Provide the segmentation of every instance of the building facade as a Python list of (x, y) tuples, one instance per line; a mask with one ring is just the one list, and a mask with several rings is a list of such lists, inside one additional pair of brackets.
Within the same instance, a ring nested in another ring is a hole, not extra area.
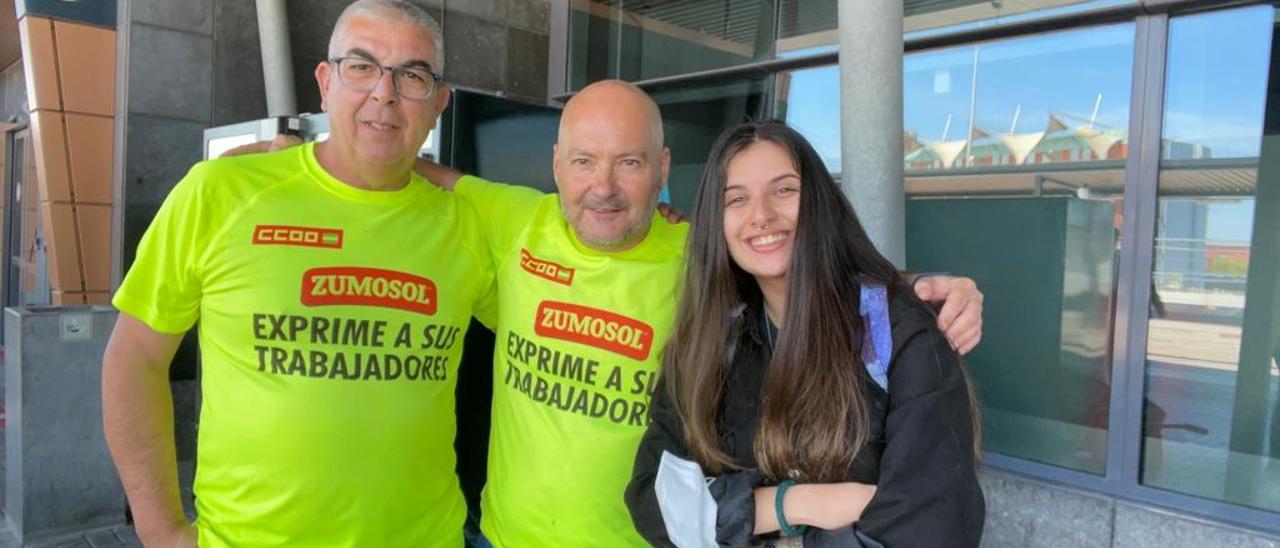
[[(1280, 14), (1275, 3), (1250, 0), (906, 0), (898, 17), (904, 30), (900, 127), (854, 129), (902, 141), (904, 268), (971, 275), (986, 293), (985, 342), (967, 358), (982, 400), (988, 521), (984, 544), (992, 546), (1280, 546), (1280, 115)], [(106, 303), (152, 215), (172, 186), (201, 155), (202, 129), (266, 116), (254, 2), (247, 0), (85, 2), (18, 0), (12, 14), (0, 9), (0, 124), (5, 182), (5, 306)], [(866, 178), (843, 159), (858, 152), (842, 141), (839, 7), (837, 0), (729, 0), (717, 2), (650, 2), (615, 0), (425, 0), (420, 3), (443, 21), (449, 84), (520, 103), (555, 106), (592, 81), (615, 77), (639, 83), (660, 104), (671, 154), (670, 201), (688, 211), (712, 141), (726, 125), (752, 118), (783, 118), (809, 138), (847, 189)], [(346, 0), (290, 1), (288, 25), (299, 111), (319, 111), (311, 70), (323, 57), (329, 29)], [(198, 393), (193, 347), (187, 344), (174, 371), (180, 461), (192, 461)]]

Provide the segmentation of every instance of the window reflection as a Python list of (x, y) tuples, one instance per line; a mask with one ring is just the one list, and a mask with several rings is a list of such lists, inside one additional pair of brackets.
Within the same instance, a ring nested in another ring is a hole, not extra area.
[(777, 83), (775, 114), (805, 136), (819, 154), (828, 170), (835, 174), (841, 172), (841, 141), (839, 117), (833, 114), (839, 108), (839, 66), (827, 66), (818, 68), (778, 74)]
[(904, 107), (908, 269), (960, 272), (975, 279), (986, 293), (983, 344), (966, 359), (979, 385), (984, 411), (984, 447), (989, 451), (1101, 475), (1105, 473), (1111, 389), (1111, 340), (1122, 211), (1134, 26), (1123, 24), (912, 54), (904, 67)]
[(720, 2), (658, 2), (634, 0), (576, 0), (570, 3), (570, 31), (569, 87), (577, 90), (594, 81), (607, 78), (618, 78), (634, 81), (738, 65), (771, 57), (774, 38), (773, 11), (756, 0), (728, 0)]
[(987, 27), (1058, 16), (1078, 12), (1136, 3), (1136, 0), (1038, 0), (1033, 2), (1014, 0), (920, 0), (914, 1), (908, 0), (905, 5), (906, 17), (903, 25), (909, 36), (915, 36), (933, 34), (937, 31), (948, 32), (965, 29)]
[[(771, 58), (831, 50), (838, 42), (838, 0), (782, 0), (762, 3), (757, 0), (728, 0), (712, 2), (684, 2), (641, 0), (573, 0), (570, 4), (570, 48), (568, 74), (568, 89), (578, 89), (593, 81), (608, 78), (640, 80), (733, 66)], [(995, 26), (1138, 2), (1126, 0), (905, 0), (903, 25), (908, 37), (979, 27)]]
[[(1037, 0), (1033, 2), (1018, 0), (905, 0), (904, 5), (904, 30), (908, 38), (985, 27), (997, 26), (1064, 15), (1070, 13), (1136, 3), (1138, 0)], [(839, 42), (837, 27), (838, 16), (836, 0), (781, 0), (779, 7), (778, 39), (777, 48), (779, 57), (824, 46), (833, 46)]]
[(1272, 510), (1280, 510), (1280, 398), (1280, 374), (1276, 369), (1280, 301), (1276, 300), (1278, 228), (1271, 220), (1280, 215), (1280, 193), (1257, 182), (1267, 174), (1267, 158), (1280, 155), (1280, 151), (1263, 143), (1274, 8), (1264, 6), (1174, 19), (1170, 23), (1162, 154), (1148, 335), (1142, 481), (1145, 485)]
[(13, 133), (13, 156), (5, 164), (5, 158), (0, 157), (0, 172), (8, 171), (7, 176), (13, 178), (13, 185), (5, 191), (10, 193), (8, 204), (15, 208), (8, 221), (8, 246), (12, 255), (8, 260), (9, 265), (3, 272), (6, 302), (14, 306), (28, 306), (47, 305), (52, 302), (52, 293), (48, 273), (48, 263), (44, 241), (42, 220), (44, 209), (38, 198), (38, 178), (34, 148), (29, 128)]
[(665, 142), (671, 153), (671, 162), (667, 185), (670, 203), (681, 211), (692, 211), (693, 202), (712, 145), (724, 128), (744, 120), (762, 117), (767, 79), (749, 79), (743, 81), (705, 85), (682, 86), (655, 91), (650, 93), (662, 113)]
[(1127, 156), (1127, 133), (1133, 34), (1130, 24), (1066, 32), (909, 55), (904, 65), (905, 169), (918, 171), (1122, 160)]

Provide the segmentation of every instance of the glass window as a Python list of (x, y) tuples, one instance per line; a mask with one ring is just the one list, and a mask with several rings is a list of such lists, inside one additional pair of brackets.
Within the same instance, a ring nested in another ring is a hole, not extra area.
[[(29, 128), (12, 132), (8, 135), (0, 134), (0, 138), (8, 137), (12, 147), (9, 152), (7, 165), (3, 163), (4, 158), (0, 158), (0, 174), (4, 179), (8, 195), (7, 204), (12, 210), (7, 220), (10, 224), (7, 228), (9, 253), (8, 266), (3, 272), (4, 302), (10, 306), (26, 306), (47, 305), (51, 303), (52, 297), (43, 232), (42, 216), (44, 209), (39, 201), (37, 192), (38, 180), (34, 148)], [(0, 139), (0, 149), (6, 148), (4, 141)]]
[(578, 0), (571, 3), (570, 20), (569, 87), (575, 91), (596, 80), (614, 78), (635, 81), (731, 66), (773, 57), (774, 10), (771, 3), (762, 3), (757, 0), (728, 0), (713, 2), (658, 2), (639, 0)]
[(909, 172), (997, 166), (1021, 166), (1098, 161), (1121, 162), (1127, 155), (1127, 132), (1133, 51), (1133, 29), (1128, 24), (1077, 31), (1061, 32), (908, 55), (904, 65), (905, 167)]
[(780, 57), (803, 53), (814, 53), (813, 48), (837, 44), (839, 40), (837, 31), (838, 19), (837, 0), (781, 0), (779, 4), (778, 27), (778, 41), (777, 50)]
[[(983, 408), (985, 450), (1100, 475), (1105, 473), (1111, 387), (1110, 350), (1120, 232), (1135, 26), (1120, 24), (912, 54), (904, 63), (904, 99), (907, 268), (914, 270), (956, 272), (974, 278), (986, 294), (983, 344), (965, 359), (976, 379)], [(793, 104), (787, 118), (803, 117)]]
[(1280, 104), (1267, 105), (1268, 85), (1274, 95), (1280, 80), (1271, 73), (1274, 8), (1264, 6), (1171, 19), (1170, 26), (1151, 303), (1149, 309), (1141, 482), (1153, 487), (1275, 511), (1280, 509), (1280, 382), (1276, 367), (1280, 322), (1278, 255), (1280, 247), (1280, 187), (1257, 183), (1280, 176), (1274, 167), (1280, 148), (1265, 140), (1280, 134), (1280, 127), (1264, 127), (1264, 112), (1273, 117)]
[(841, 170), (841, 131), (838, 113), (840, 87), (839, 66), (826, 66), (817, 68), (777, 74), (775, 117), (784, 120), (808, 139), (820, 155), (829, 171), (838, 176)]
[(909, 36), (933, 34), (937, 31), (949, 32), (969, 28), (987, 27), (1058, 16), (1071, 13), (1127, 4), (1135, 4), (1138, 0), (1039, 0), (1033, 1), (1011, 0), (906, 0), (904, 7), (904, 29)]
[[(1059, 190), (1087, 185), (1092, 190), (1119, 193), (1123, 188), (1122, 170), (1128, 147), (1127, 132), (1133, 51), (1133, 25), (1123, 24), (910, 54), (904, 60), (904, 166), (909, 177), (923, 177), (961, 168), (1027, 173), (1044, 170), (1040, 175), (961, 181), (953, 179), (910, 180), (920, 192), (951, 194), (1030, 193), (1051, 187)], [(836, 65), (778, 74), (776, 113), (812, 141), (832, 171), (840, 171), (840, 127), (832, 109), (839, 104), (839, 71)], [(1084, 167), (1112, 170), (1106, 177), (1077, 182), (1072, 174)], [(1044, 164), (1083, 164), (1055, 167), (1051, 173)], [(954, 188), (937, 188), (938, 184), (960, 184)]]
[[(1138, 0), (1039, 0), (1032, 2), (1017, 0), (905, 0), (904, 5), (904, 28), (907, 38), (974, 28), (996, 26), (1063, 15), (1069, 13), (1134, 3)], [(837, 29), (838, 17), (836, 0), (780, 0), (777, 51), (781, 57), (828, 51), (839, 42)]]
[(670, 88), (649, 93), (659, 107), (663, 118), (665, 142), (671, 153), (671, 163), (667, 186), (669, 202), (682, 211), (691, 212), (694, 198), (700, 182), (712, 144), (725, 128), (745, 120), (762, 117), (768, 79), (757, 78), (742, 81)]

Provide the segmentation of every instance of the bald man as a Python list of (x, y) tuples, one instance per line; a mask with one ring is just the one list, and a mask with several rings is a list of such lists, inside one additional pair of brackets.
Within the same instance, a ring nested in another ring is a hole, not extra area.
[[(655, 211), (670, 165), (658, 107), (641, 89), (621, 81), (600, 81), (585, 88), (568, 102), (562, 114), (552, 161), (558, 194), (545, 195), (531, 188), (493, 183), (421, 161), (417, 172), (464, 198), (482, 216), (498, 286), (492, 417), (487, 481), (482, 498), (481, 538), (474, 539), (477, 547), (574, 546), (648, 546), (635, 530), (623, 497), (647, 418), (648, 404), (656, 383), (662, 349), (673, 325), (688, 225), (669, 222)], [(943, 313), (953, 343), (962, 349), (978, 341), (982, 298), (969, 279), (941, 278), (918, 284), (920, 296), (948, 302)]]
[(461, 177), (452, 190), (476, 206), (484, 221), (499, 287), (488, 476), (481, 502), (481, 530), (493, 546), (646, 546), (632, 525), (622, 497), (646, 423), (648, 402), (656, 380), (662, 346), (668, 336), (674, 316), (687, 224), (671, 224), (655, 213), (656, 203), (670, 166), (657, 108), (645, 94), (630, 84), (611, 81), (593, 84), (569, 102), (562, 115), (553, 166), (559, 195), (544, 195), (526, 187), (492, 184), (474, 177)]

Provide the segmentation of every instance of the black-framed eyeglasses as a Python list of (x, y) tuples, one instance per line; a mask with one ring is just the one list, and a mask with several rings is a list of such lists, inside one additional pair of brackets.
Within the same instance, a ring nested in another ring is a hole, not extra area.
[(333, 57), (327, 61), (336, 67), (339, 79), (344, 86), (356, 91), (370, 91), (375, 88), (386, 70), (392, 70), (394, 88), (405, 99), (422, 100), (429, 98), (434, 92), (442, 77), (423, 66), (384, 66), (363, 57)]

